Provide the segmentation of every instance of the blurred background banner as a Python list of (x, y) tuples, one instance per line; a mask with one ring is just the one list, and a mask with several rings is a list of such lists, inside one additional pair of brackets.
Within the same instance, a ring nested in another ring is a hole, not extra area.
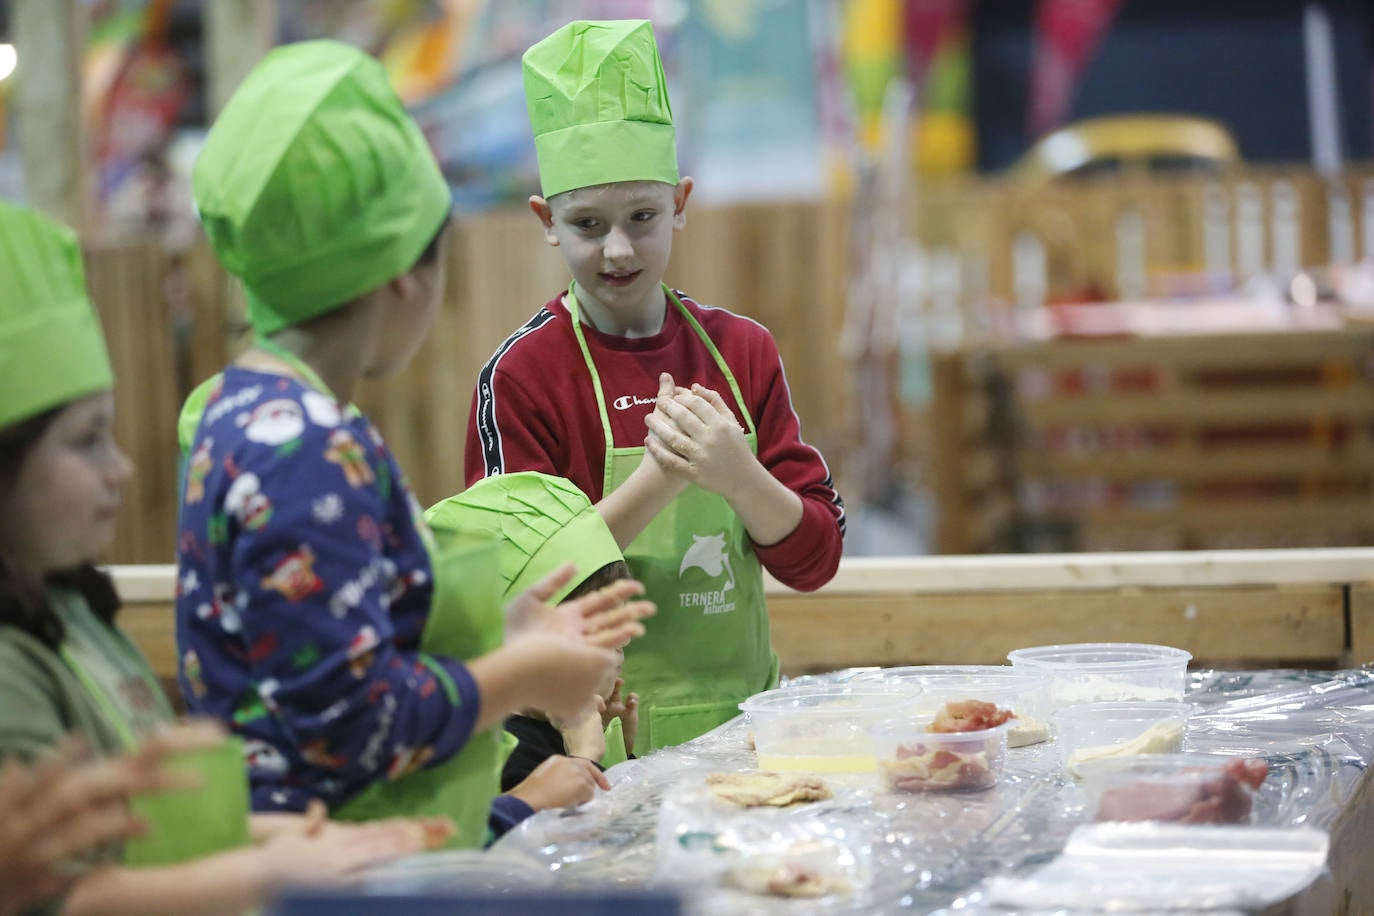
[(668, 76), (675, 110), (683, 172), (697, 178), (699, 199), (705, 202), (816, 198), (828, 189), (819, 103), (817, 59), (826, 2), (818, 0), (692, 0), (683, 26), (675, 69), (678, 79)]
[(1032, 59), (1028, 121), (1032, 138), (1037, 138), (1064, 123), (1070, 112), (1077, 85), (1124, 0), (1037, 0), (1035, 16), (1035, 44)]

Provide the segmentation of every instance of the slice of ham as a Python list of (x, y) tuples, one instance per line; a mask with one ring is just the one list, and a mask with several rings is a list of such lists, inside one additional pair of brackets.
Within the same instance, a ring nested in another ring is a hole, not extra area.
[(1096, 816), (1097, 821), (1158, 821), (1188, 824), (1241, 824), (1249, 818), (1253, 805), (1252, 793), (1262, 785), (1268, 773), (1268, 765), (1262, 760), (1236, 760), (1213, 770), (1179, 774), (1186, 778), (1198, 772), (1207, 772), (1207, 779), (1175, 782), (1147, 781), (1126, 784), (1109, 790), (1102, 795)]
[(1008, 710), (998, 708), (995, 704), (971, 699), (967, 700), (949, 702), (943, 707), (927, 730), (933, 733), (958, 733), (985, 730), (999, 726), (1014, 718), (1014, 714)]

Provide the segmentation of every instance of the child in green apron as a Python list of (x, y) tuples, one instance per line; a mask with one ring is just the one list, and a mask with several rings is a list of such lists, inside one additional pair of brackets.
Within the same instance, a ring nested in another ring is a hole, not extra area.
[(625, 654), (624, 679), (642, 697), (638, 752), (691, 739), (735, 716), (738, 702), (777, 683), (777, 668), (763, 592), (763, 570), (797, 590), (815, 590), (834, 576), (842, 550), (845, 512), (821, 453), (803, 442), (776, 345), (768, 331), (756, 321), (696, 302), (664, 285), (674, 233), (684, 227), (693, 180), (678, 174), (672, 113), (652, 29), (647, 21), (571, 22), (528, 50), (522, 62), (543, 194), (529, 199), (549, 244), (559, 248), (573, 281), (500, 346), (479, 374), (467, 435), (466, 482), (517, 471), (536, 471), (568, 478), (596, 505), (659, 612)]
[[(584, 494), (567, 480), (530, 471), (485, 479), (428, 509), (425, 516), (441, 545), (475, 537), (496, 539), (502, 588), (508, 600), (564, 563), (575, 562), (579, 573), (550, 598), (555, 601), (573, 601), (629, 578), (629, 571), (609, 529)], [(637, 723), (638, 696), (624, 693), (624, 683), (616, 669), (596, 689), (597, 708), (575, 721), (554, 722), (542, 711), (527, 710), (506, 719), (505, 729), (519, 740), (502, 770), (502, 789), (511, 789), (540, 769), (561, 768), (567, 780), (583, 789), (573, 803), (589, 801), (597, 788), (610, 788), (600, 771), (626, 759), (632, 751)]]
[(399, 372), (424, 339), (443, 299), (447, 260), (442, 256), (451, 197), (437, 163), (375, 58), (338, 42), (316, 41), (276, 48), (247, 76), (212, 126), (191, 176), (199, 215), (219, 262), (242, 281), (255, 341), (214, 383), (197, 421), (180, 500), (176, 614), (181, 687), (191, 710), (226, 723), (245, 742), (255, 811), (299, 811), (318, 798), (340, 819), (369, 820), (400, 814), (441, 814), (454, 819), (459, 846), (480, 847), (489, 833), (525, 816), (533, 806), (517, 795), (497, 797), (503, 718), (527, 704), (578, 715), (616, 658), (608, 647), (641, 633), (651, 605), (628, 600), (643, 588), (632, 582), (564, 609), (545, 604), (571, 570), (535, 583), (503, 613), (491, 566), (476, 552), (439, 549), (382, 435), (353, 404), (359, 383)]
[[(123, 486), (133, 469), (113, 439), (113, 379), (100, 324), (85, 290), (80, 251), (73, 234), (36, 213), (0, 203), (0, 385), (0, 638), (0, 760), (41, 761), (59, 751), (68, 734), (78, 735), (92, 754), (113, 759), (132, 753), (149, 760), (176, 751), (171, 766), (188, 779), (190, 796), (135, 796), (125, 824), (88, 824), (85, 843), (54, 832), (36, 843), (33, 854), (60, 858), (71, 882), (51, 888), (66, 899), (46, 901), (39, 912), (236, 913), (262, 902), (274, 887), (289, 880), (321, 880), (424, 847), (424, 824), (399, 822), (365, 827), (337, 825), (325, 829), (319, 816), (250, 820), (242, 755), (215, 728), (213, 740), (174, 730), (171, 707), (141, 655), (112, 623), (119, 603), (110, 579), (92, 565), (112, 541)], [(6, 820), (37, 816), (37, 812), (0, 812)], [(112, 763), (106, 779), (128, 778)], [(80, 826), (80, 809), (74, 809), (67, 827)], [(132, 833), (123, 843), (101, 845), (101, 837), (116, 839)], [(62, 843), (70, 852), (45, 847)]]

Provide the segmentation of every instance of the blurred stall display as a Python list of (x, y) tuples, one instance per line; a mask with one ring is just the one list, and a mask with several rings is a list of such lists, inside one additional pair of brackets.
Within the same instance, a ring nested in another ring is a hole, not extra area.
[[(1374, 544), (1374, 327), (1349, 324), (1334, 306), (1302, 307), (1231, 300), (1204, 303), (1072, 306), (1038, 312), (1038, 339), (951, 351), (937, 357), (942, 381), (935, 404), (942, 552), (959, 553), (999, 549), (1065, 551), (1210, 549)], [(1000, 430), (979, 407), (991, 398), (1006, 413)], [(990, 503), (1002, 511), (981, 524), (977, 508)]]
[(822, 104), (827, 95), (820, 90), (829, 34), (827, 4), (803, 0), (787, 3), (735, 0), (686, 4), (687, 13), (680, 30), (679, 64), (668, 80), (677, 118), (679, 151), (684, 170), (698, 181), (695, 196), (703, 202), (724, 203), (819, 199), (829, 190)]
[(1106, 175), (1124, 172), (1198, 172), (1219, 177), (1240, 163), (1239, 149), (1224, 125), (1204, 118), (1176, 115), (1123, 115), (1086, 120), (1063, 127), (1038, 140), (1011, 171), (1015, 180), (1029, 187), (1036, 187), (1055, 179)]

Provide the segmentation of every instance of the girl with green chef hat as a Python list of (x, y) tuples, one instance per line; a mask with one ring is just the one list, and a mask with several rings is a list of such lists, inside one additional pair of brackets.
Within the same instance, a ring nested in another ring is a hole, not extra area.
[[(127, 825), (106, 834), (133, 837), (75, 857), (41, 847), (52, 842), (77, 850), (83, 845), (57, 835), (34, 838), (33, 857), (59, 856), (58, 896), (23, 912), (212, 914), (243, 912), (283, 883), (323, 879), (423, 848), (424, 833), (411, 823), (323, 827), (321, 817), (249, 816), (247, 783), (240, 752), (215, 728), (174, 729), (171, 707), (141, 655), (113, 623), (120, 603), (109, 578), (92, 565), (112, 541), (122, 490), (133, 468), (113, 439), (113, 376), (98, 318), (85, 290), (80, 249), (72, 232), (31, 211), (0, 202), (0, 431), (0, 757), (13, 781), (16, 762), (32, 763), (41, 775), (72, 734), (99, 758), (174, 754), (170, 763), (188, 779), (193, 795), (135, 796)], [(40, 817), (40, 811), (0, 811), (6, 820)], [(12, 887), (0, 886), (0, 912), (10, 912)]]
[(565, 568), (533, 585), (503, 615), (495, 573), (479, 548), (440, 552), (383, 437), (351, 403), (359, 381), (400, 370), (423, 341), (443, 297), (450, 192), (433, 156), (374, 58), (340, 43), (319, 40), (276, 49), (246, 78), (213, 126), (193, 171), (193, 192), (201, 220), (219, 261), (242, 282), (256, 341), (212, 385), (204, 405), (190, 405), (195, 427), (181, 495), (178, 552), (177, 634), (181, 685), (191, 710), (223, 721), (244, 740), (255, 811), (298, 811), (320, 798), (337, 818), (370, 819), (397, 814), (443, 814), (457, 823), (457, 845), (481, 846), (491, 826), (505, 828), (534, 807), (517, 794), (497, 798), (504, 715), (528, 705), (577, 716), (616, 659), (609, 648), (637, 634), (652, 606), (631, 599), (642, 587), (630, 582), (557, 609), (545, 603), (572, 572)]
[(777, 683), (779, 663), (771, 645), (762, 571), (795, 590), (815, 590), (834, 576), (843, 547), (844, 508), (821, 454), (802, 440), (776, 344), (766, 327), (746, 317), (703, 305), (664, 284), (674, 233), (684, 228), (693, 179), (679, 176), (669, 91), (649, 21), (572, 21), (529, 49), (523, 59), (526, 98), (538, 161), (542, 194), (529, 199), (547, 242), (561, 252), (572, 280), (500, 346), (478, 375), (464, 453), (466, 482), (522, 470), (566, 477), (594, 503), (659, 612), (625, 652), (624, 681), (641, 696), (637, 753), (690, 740), (738, 715), (738, 702)]

